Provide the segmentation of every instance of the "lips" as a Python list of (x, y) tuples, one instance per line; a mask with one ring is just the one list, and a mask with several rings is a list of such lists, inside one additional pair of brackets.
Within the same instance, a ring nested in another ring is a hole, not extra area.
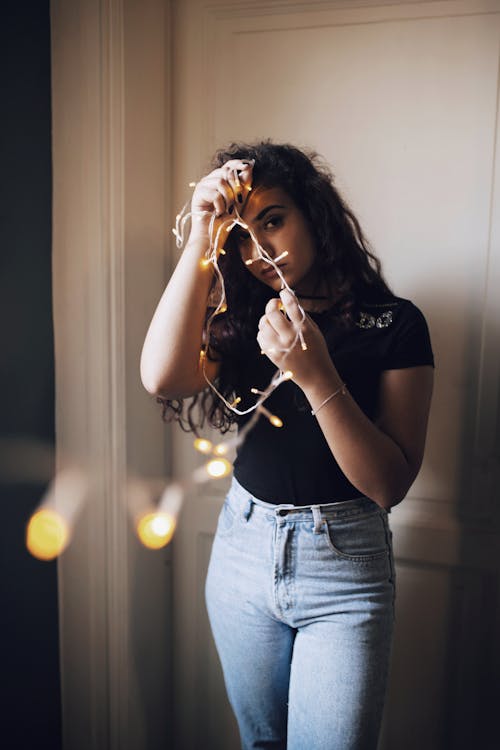
[[(266, 268), (261, 272), (261, 276), (266, 277), (272, 276), (274, 275), (278, 275), (274, 267), (270, 266)], [(285, 267), (286, 264), (278, 264), (278, 266), (277, 267), (281, 269)]]

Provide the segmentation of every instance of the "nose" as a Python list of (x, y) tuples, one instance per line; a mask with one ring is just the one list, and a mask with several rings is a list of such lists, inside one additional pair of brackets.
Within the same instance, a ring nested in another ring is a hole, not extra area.
[[(277, 256), (278, 252), (272, 240), (268, 237), (261, 237), (256, 233), (257, 238), (259, 243), (261, 247), (270, 258), (273, 259)], [(252, 252), (252, 256), (253, 260), (260, 258), (258, 249), (253, 245)], [(253, 256), (255, 252), (256, 257)]]
[[(250, 265), (258, 261), (264, 262), (262, 255), (260, 250), (252, 239), (250, 238), (246, 241), (244, 250), (242, 252), (243, 259), (246, 265)], [(254, 236), (262, 249), (272, 260), (277, 256), (277, 251), (272, 241), (268, 238), (266, 239), (260, 235), (258, 231), (254, 231)]]

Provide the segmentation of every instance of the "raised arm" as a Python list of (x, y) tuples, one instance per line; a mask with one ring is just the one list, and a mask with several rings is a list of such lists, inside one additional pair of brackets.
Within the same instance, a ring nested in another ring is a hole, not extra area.
[[(141, 354), (140, 369), (142, 383), (149, 393), (169, 398), (187, 397), (193, 395), (207, 386), (199, 365), (199, 358), (208, 297), (213, 272), (210, 266), (204, 267), (201, 261), (209, 245), (209, 227), (211, 214), (215, 210), (219, 218), (231, 210), (239, 195), (244, 199), (251, 183), (251, 164), (238, 160), (232, 160), (200, 180), (194, 191), (191, 207), (193, 213), (190, 236), (177, 265), (155, 311), (146, 336)], [(217, 376), (218, 363), (206, 360), (206, 371), (211, 381)], [(235, 169), (239, 174), (239, 180), (235, 175)]]

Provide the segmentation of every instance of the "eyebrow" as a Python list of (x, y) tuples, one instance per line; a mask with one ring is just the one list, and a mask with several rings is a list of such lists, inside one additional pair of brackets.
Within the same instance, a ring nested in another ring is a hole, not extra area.
[(264, 217), (267, 212), (271, 210), (276, 208), (285, 209), (286, 207), (287, 206), (277, 204), (273, 204), (273, 205), (268, 206), (261, 211), (252, 221), (252, 223), (260, 220)]

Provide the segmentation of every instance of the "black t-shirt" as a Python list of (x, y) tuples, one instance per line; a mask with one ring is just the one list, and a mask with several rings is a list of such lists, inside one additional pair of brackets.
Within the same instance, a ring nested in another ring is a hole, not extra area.
[[(265, 407), (283, 420), (283, 427), (276, 428), (262, 415), (239, 448), (234, 465), (234, 475), (240, 484), (253, 495), (267, 502), (301, 505), (333, 502), (359, 497), (361, 493), (350, 483), (337, 464), (315, 417), (311, 416), (311, 407), (300, 388), (290, 380), (281, 384), (265, 402)], [(372, 420), (377, 417), (379, 384), (381, 371), (434, 364), (428, 328), (422, 312), (408, 300), (395, 298), (387, 303), (363, 306), (354, 323), (346, 327), (329, 311), (309, 314), (325, 336), (330, 354), (342, 380), (346, 383), (351, 395), (365, 414)], [(254, 402), (255, 396), (249, 395), (252, 386), (262, 390), (267, 387), (277, 368), (261, 353), (255, 340), (239, 349), (245, 365), (238, 393), (242, 398), (241, 407), (245, 408)], [(242, 427), (253, 413), (238, 419)]]

